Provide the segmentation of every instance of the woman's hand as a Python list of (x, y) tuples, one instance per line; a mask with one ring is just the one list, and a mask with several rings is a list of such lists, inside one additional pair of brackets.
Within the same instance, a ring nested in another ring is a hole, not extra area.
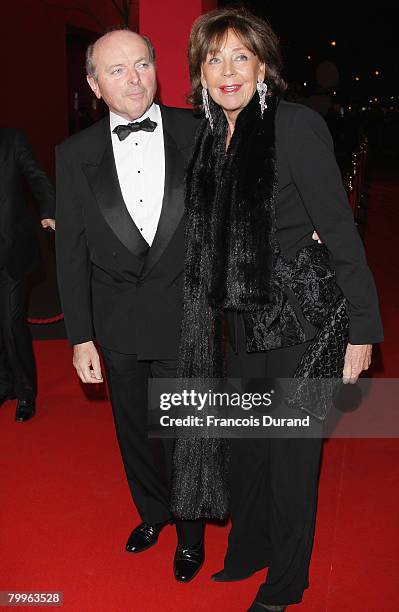
[(354, 385), (356, 383), (361, 372), (368, 369), (371, 362), (372, 346), (371, 344), (355, 345), (348, 343), (345, 356), (345, 360), (343, 372), (343, 383), (345, 384), (349, 383)]

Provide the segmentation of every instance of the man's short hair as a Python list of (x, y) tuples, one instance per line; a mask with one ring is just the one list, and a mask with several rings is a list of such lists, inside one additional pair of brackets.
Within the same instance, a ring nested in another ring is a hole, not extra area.
[(116, 26), (109, 29), (93, 43), (88, 46), (86, 53), (86, 74), (97, 80), (96, 68), (93, 59), (94, 49), (96, 42), (106, 35), (116, 31), (126, 31), (134, 33), (141, 37), (143, 41), (146, 45), (148, 49), (150, 61), (153, 63), (155, 62), (155, 50), (150, 39), (146, 36), (144, 36), (135, 32), (126, 26)]

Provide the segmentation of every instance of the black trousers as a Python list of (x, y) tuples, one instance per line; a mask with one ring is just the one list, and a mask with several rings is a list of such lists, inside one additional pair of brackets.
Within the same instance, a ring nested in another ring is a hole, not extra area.
[(15, 280), (9, 277), (4, 267), (0, 272), (0, 395), (14, 395), (20, 399), (34, 399), (37, 393), (36, 370), (30, 330), (26, 320), (26, 307), (27, 283), (25, 279)]
[[(225, 561), (225, 568), (231, 576), (238, 577), (267, 566), (268, 570), (266, 581), (261, 585), (256, 600), (266, 604), (293, 604), (301, 601), (304, 589), (308, 587), (308, 573), (314, 534), (320, 457), (322, 445), (322, 439), (280, 438), (265, 439), (231, 439), (232, 453), (230, 475), (231, 507), (231, 518), (232, 524)], [(228, 375), (232, 377), (291, 377), (301, 356), (306, 349), (308, 343), (285, 349), (279, 349), (262, 353), (249, 353), (245, 351), (243, 329), (238, 324), (238, 354), (229, 345), (227, 359)]]
[[(170, 489), (174, 443), (174, 439), (149, 439), (147, 435), (148, 428), (147, 399), (149, 378), (176, 378), (176, 360), (165, 360), (139, 361), (136, 355), (119, 353), (102, 347), (102, 351), (118, 441), (132, 498), (143, 522), (153, 524), (173, 520), (169, 507)], [(203, 521), (175, 521), (180, 543), (188, 545), (197, 543), (203, 535)]]

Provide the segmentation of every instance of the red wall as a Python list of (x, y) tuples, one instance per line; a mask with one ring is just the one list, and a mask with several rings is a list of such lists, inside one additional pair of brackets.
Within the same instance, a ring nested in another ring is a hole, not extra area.
[(163, 103), (179, 107), (186, 106), (185, 99), (190, 89), (187, 62), (187, 45), (191, 25), (198, 16), (216, 7), (216, 0), (141, 0), (139, 7), (139, 28), (141, 33), (150, 36), (156, 50), (156, 60), (158, 72), (159, 89), (158, 94)]
[(107, 28), (120, 22), (119, 17), (110, 0), (89, 0), (83, 4), (70, 0), (19, 0), (1, 4), (0, 49), (2, 60), (2, 73), (1, 120), (3, 127), (19, 127), (25, 129), (28, 133), (36, 153), (47, 169), (53, 174), (53, 155), (54, 145), (68, 136), (66, 56), (66, 23), (100, 33), (102, 27), (95, 19), (75, 9), (69, 9), (64, 7), (86, 4)]
[[(54, 146), (68, 136), (68, 99), (66, 65), (66, 24), (97, 32), (120, 23), (120, 18), (111, 0), (87, 0), (83, 3), (72, 0), (14, 0), (14, 2), (1, 3), (0, 32), (0, 50), (2, 61), (1, 95), (0, 99), (1, 121), (3, 127), (20, 127), (28, 133), (37, 156), (53, 176)], [(216, 0), (139, 0), (139, 23), (141, 32), (150, 36), (156, 48), (160, 91), (163, 103), (179, 106), (185, 106), (185, 96), (189, 90), (186, 51), (189, 31), (192, 23), (198, 15), (216, 6)], [(134, 7), (130, 25), (134, 30), (137, 26), (137, 11)], [(93, 16), (69, 7), (87, 6)]]

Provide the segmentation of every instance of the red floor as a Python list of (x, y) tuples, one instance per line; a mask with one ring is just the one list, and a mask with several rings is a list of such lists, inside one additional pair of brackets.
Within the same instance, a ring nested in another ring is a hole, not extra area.
[[(262, 572), (244, 582), (227, 585), (210, 582), (210, 574), (221, 568), (228, 529), (209, 525), (206, 536), (207, 561), (194, 583), (182, 586), (174, 581), (171, 570), (176, 537), (171, 526), (164, 530), (156, 547), (138, 556), (124, 553), (125, 540), (138, 520), (131, 503), (115, 438), (110, 407), (106, 401), (86, 399), (72, 370), (70, 349), (64, 341), (37, 341), (35, 346), (40, 376), (40, 391), (37, 417), (23, 425), (14, 423), (14, 402), (7, 402), (0, 410), (1, 451), (0, 474), (0, 547), (2, 558), (0, 573), (0, 590), (64, 591), (64, 609), (71, 611), (124, 612), (246, 612), (262, 579)], [(302, 604), (289, 609), (311, 612), (375, 612), (399, 609), (398, 577), (399, 445), (397, 440), (329, 440), (325, 445), (320, 486), (318, 520), (311, 570), (311, 587), (306, 593)], [(372, 183), (367, 241), (369, 258), (381, 293), (386, 340), (376, 361), (373, 375), (391, 377), (398, 376), (398, 336), (399, 294), (395, 235), (399, 226), (399, 186), (391, 173), (379, 174)]]

